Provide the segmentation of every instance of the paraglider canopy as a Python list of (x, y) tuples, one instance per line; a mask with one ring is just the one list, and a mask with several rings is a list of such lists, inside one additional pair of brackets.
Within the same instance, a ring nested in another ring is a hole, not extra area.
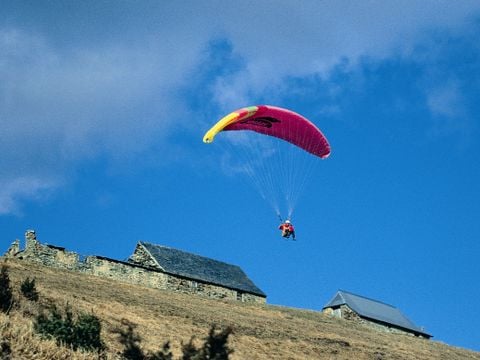
[(243, 108), (235, 111), (229, 114), (216, 123), (205, 135), (203, 139), (204, 143), (211, 143), (217, 134), (222, 131), (241, 130), (251, 130), (263, 134), (279, 138), (291, 143), (320, 158), (325, 158), (329, 156), (330, 152), (330, 146), (326, 138), (318, 128), (311, 122), (302, 116), (292, 111), (274, 106), (264, 105), (259, 105)]
[[(326, 138), (316, 125), (304, 117), (290, 110), (268, 105), (259, 105), (242, 108), (234, 111), (222, 118), (205, 133), (203, 139), (204, 143), (212, 143), (218, 133), (229, 131), (231, 136), (222, 136), (219, 143), (226, 146), (229, 159), (239, 159), (236, 165), (231, 168), (240, 169), (248, 177), (255, 188), (263, 198), (269, 202), (278, 216), (282, 213), (281, 209), (286, 209), (287, 218), (291, 218), (298, 199), (319, 159), (327, 158), (330, 154), (330, 146)], [(250, 130), (244, 132), (238, 130)]]

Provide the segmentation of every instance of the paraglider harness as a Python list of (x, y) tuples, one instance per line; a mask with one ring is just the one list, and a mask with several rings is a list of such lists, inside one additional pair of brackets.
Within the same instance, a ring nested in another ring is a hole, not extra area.
[(291, 224), (289, 220), (287, 220), (283, 221), (281, 217), (279, 215), (280, 220), (282, 223), (279, 227), (279, 228), (282, 232), (282, 237), (289, 239), (291, 235), (292, 237), (292, 239), (295, 240), (295, 231), (293, 225)]

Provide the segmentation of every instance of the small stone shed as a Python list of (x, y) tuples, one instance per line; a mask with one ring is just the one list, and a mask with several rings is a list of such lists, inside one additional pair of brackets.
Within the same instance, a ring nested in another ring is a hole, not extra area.
[(205, 296), (213, 298), (258, 303), (266, 303), (266, 294), (252, 282), (240, 267), (168, 247), (144, 242), (138, 242), (134, 251), (127, 261), (122, 261), (101, 256), (81, 256), (77, 253), (69, 251), (62, 247), (42, 243), (38, 241), (34, 230), (27, 230), (25, 234), (26, 248), (21, 249), (19, 240), (15, 240), (3, 257), (36, 262), (46, 266), (84, 273), (148, 287)]
[(395, 307), (376, 300), (371, 299), (342, 290), (339, 290), (334, 296), (323, 308), (324, 313), (337, 317), (362, 323), (384, 331), (410, 334), (416, 336), (429, 339), (433, 336), (424, 331), (423, 328), (418, 327), (404, 315)]

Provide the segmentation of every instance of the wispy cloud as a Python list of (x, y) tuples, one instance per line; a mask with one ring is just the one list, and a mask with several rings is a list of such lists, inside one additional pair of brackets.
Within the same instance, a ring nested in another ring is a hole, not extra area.
[[(133, 158), (167, 141), (170, 132), (183, 125), (186, 117), (179, 113), (186, 103), (181, 91), (190, 85), (190, 78), (202, 63), (205, 49), (212, 39), (223, 38), (231, 45), (231, 55), (242, 63), (233, 71), (216, 73), (209, 84), (210, 102), (223, 110), (247, 105), (253, 99), (274, 99), (289, 91), (285, 83), (288, 78), (315, 76), (325, 80), (338, 63), (344, 61), (353, 72), (361, 59), (366, 57), (385, 59), (395, 52), (409, 52), (419, 33), (435, 27), (462, 28), (480, 8), (479, 2), (411, 1), (400, 3), (380, 1), (357, 2), (345, 1), (326, 2), (304, 1), (299, 4), (288, 1), (264, 2), (243, 2), (225, 1), (174, 3), (150, 3), (142, 9), (141, 4), (111, 3), (115, 11), (105, 12), (103, 8), (93, 14), (80, 3), (77, 10), (57, 5), (56, 11), (69, 11), (61, 22), (44, 22), (50, 4), (37, 10), (43, 15), (36, 17), (34, 8), (24, 13), (6, 9), (0, 20), (0, 183), (6, 184), (2, 193), (2, 213), (16, 208), (18, 199), (35, 197), (47, 188), (55, 188), (50, 179), (63, 179), (66, 172), (78, 163), (102, 155), (113, 161)], [(445, 91), (430, 96), (429, 103), (433, 111), (445, 113), (461, 95)], [(15, 185), (24, 183), (26, 188), (23, 192)], [(29, 21), (23, 21), (22, 16), (28, 16)]]
[(49, 181), (48, 179), (31, 177), (17, 177), (10, 180), (0, 179), (0, 215), (10, 214), (21, 215), (21, 210), (18, 204), (23, 200), (39, 200), (45, 198), (60, 185), (53, 181)]
[(462, 102), (462, 96), (457, 84), (453, 83), (447, 83), (438, 88), (432, 89), (429, 92), (427, 100), (428, 107), (433, 114), (438, 116), (453, 117), (461, 116), (463, 107)]
[[(300, 5), (287, 2), (275, 2), (275, 7), (265, 3), (255, 5), (256, 11), (248, 13), (248, 21), (229, 21), (222, 25), (227, 38), (231, 41), (234, 53), (242, 57), (246, 65), (236, 73), (227, 75), (227, 81), (217, 83), (217, 98), (223, 101), (231, 99), (259, 96), (267, 91), (272, 92), (285, 89), (280, 85), (287, 77), (303, 77), (315, 74), (327, 80), (331, 72), (340, 61), (347, 64), (353, 72), (363, 58), (372, 58), (378, 61), (397, 54), (409, 54), (423, 36), (433, 29), (460, 29), (473, 20), (475, 14), (479, 15), (480, 5), (474, 1), (462, 1), (454, 5), (447, 1), (406, 1), (399, 3), (384, 1), (365, 1), (361, 2), (341, 1), (331, 2), (305, 1)], [(243, 13), (241, 4), (233, 5), (228, 8), (219, 10), (227, 19), (235, 19), (235, 14)], [(231, 85), (227, 98), (225, 95), (225, 82)]]
[[(148, 149), (153, 143), (164, 140), (178, 120), (173, 114), (172, 108), (181, 108), (180, 103), (172, 94), (181, 83), (185, 69), (177, 69), (175, 74), (169, 66), (172, 60), (157, 48), (134, 49), (115, 45), (99, 48), (71, 48), (67, 50), (58, 49), (49, 44), (48, 39), (16, 29), (2, 29), (0, 33), (0, 151), (0, 180), (3, 184), (1, 212), (16, 211), (16, 202), (25, 198), (35, 198), (47, 188), (51, 188), (50, 178), (64, 179), (66, 172), (78, 162), (93, 158), (101, 154), (114, 161), (137, 156)], [(18, 177), (5, 184), (7, 175)]]

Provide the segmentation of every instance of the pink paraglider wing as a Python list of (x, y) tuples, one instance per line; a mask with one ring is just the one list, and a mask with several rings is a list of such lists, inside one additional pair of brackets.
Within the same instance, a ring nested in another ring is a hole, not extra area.
[(252, 107), (248, 108), (244, 108), (236, 111), (240, 115), (239, 120), (225, 127), (223, 130), (251, 130), (263, 134), (279, 138), (291, 143), (314, 155), (324, 158), (328, 157), (330, 153), (330, 146), (327, 139), (317, 127), (311, 122), (302, 116), (289, 110), (277, 107), (264, 105), (259, 105), (257, 111), (252, 111)]

